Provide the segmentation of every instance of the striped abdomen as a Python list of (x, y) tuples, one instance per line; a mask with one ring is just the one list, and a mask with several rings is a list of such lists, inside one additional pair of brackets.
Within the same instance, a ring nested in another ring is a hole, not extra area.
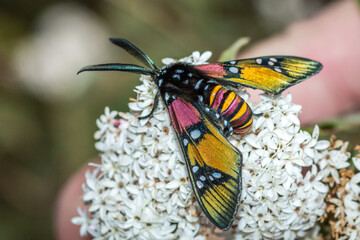
[(216, 110), (221, 113), (223, 117), (230, 125), (233, 129), (233, 132), (238, 134), (247, 132), (251, 127), (253, 121), (252, 112), (251, 108), (248, 105), (242, 98), (232, 91), (225, 88), (220, 85), (214, 85), (213, 89), (210, 91), (209, 100), (209, 105), (212, 109)]

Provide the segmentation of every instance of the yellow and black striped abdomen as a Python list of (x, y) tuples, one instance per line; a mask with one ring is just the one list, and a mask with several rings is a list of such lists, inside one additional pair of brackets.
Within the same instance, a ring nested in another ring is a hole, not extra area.
[(214, 85), (210, 93), (208, 101), (209, 101), (209, 106), (213, 109), (221, 113), (223, 117), (230, 125), (233, 129), (233, 132), (238, 134), (247, 132), (251, 128), (253, 120), (252, 111), (248, 104), (238, 95), (232, 91), (223, 87), (220, 85)]

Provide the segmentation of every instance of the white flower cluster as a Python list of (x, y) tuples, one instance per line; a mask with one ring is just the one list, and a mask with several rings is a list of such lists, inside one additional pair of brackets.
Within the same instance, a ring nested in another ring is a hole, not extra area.
[[(146, 116), (151, 110), (157, 88), (149, 77), (143, 76), (139, 79), (144, 83), (136, 88), (138, 95), (137, 101), (130, 103), (131, 113), (119, 113), (106, 108), (105, 113), (97, 122), (99, 129), (94, 136), (98, 141), (95, 146), (101, 153), (101, 162), (95, 171), (86, 175), (87, 182), (84, 186), (84, 201), (90, 204), (89, 212), (91, 217), (80, 209), (78, 217), (73, 218), (73, 223), (81, 225), (80, 235), (89, 233), (96, 239), (206, 239), (206, 234), (201, 229), (201, 222), (205, 218), (195, 202), (183, 159), (164, 104), (160, 102), (159, 107), (151, 117), (138, 121), (138, 116)], [(321, 181), (331, 174), (336, 178), (336, 168), (347, 167), (348, 154), (343, 151), (328, 152), (330, 141), (318, 141), (319, 130), (316, 126), (312, 135), (300, 129), (300, 123), (297, 116), (302, 107), (291, 103), (291, 95), (272, 97), (261, 95), (263, 100), (257, 105), (250, 105), (256, 114), (252, 130), (244, 135), (232, 135), (228, 140), (243, 153), (242, 194), (239, 213), (230, 232), (237, 239), (293, 239), (306, 236), (315, 225), (316, 221), (324, 214), (324, 200), (329, 188)], [(212, 53), (207, 52), (202, 55), (195, 51), (191, 56), (180, 60), (194, 64), (205, 63)], [(246, 101), (249, 97), (246, 92), (238, 92)], [(165, 64), (174, 63), (174, 59), (164, 59)]]
[[(326, 210), (330, 215), (329, 224), (330, 222), (333, 237), (337, 239), (343, 240), (347, 239), (352, 240), (360, 239), (360, 152), (351, 159), (357, 171), (356, 175), (351, 169), (343, 169), (339, 171), (340, 175), (340, 182), (338, 181), (339, 175), (337, 178), (329, 178), (330, 185), (333, 189), (332, 194), (327, 197), (328, 205)], [(340, 140), (333, 142), (332, 151), (339, 151), (346, 152), (347, 143)], [(360, 150), (358, 145), (358, 150)]]
[[(358, 173), (353, 177), (352, 177), (349, 183), (345, 186), (346, 194), (344, 200), (344, 204), (345, 222), (347, 223), (347, 227), (343, 237), (339, 238), (344, 240), (346, 239), (353, 240), (360, 239), (360, 173)], [(357, 169), (360, 171), (360, 168)]]
[(253, 108), (256, 114), (261, 114), (255, 121), (252, 131), (244, 136), (242, 140), (232, 140), (231, 142), (240, 149), (244, 157), (242, 174), (243, 184), (243, 192), (240, 210), (238, 216), (239, 221), (235, 233), (236, 239), (259, 239), (263, 238), (276, 239), (293, 239), (306, 236), (308, 230), (312, 229), (318, 219), (324, 212), (324, 200), (329, 188), (321, 182), (324, 176), (323, 172), (317, 168), (316, 164), (319, 160), (320, 153), (329, 147), (329, 141), (318, 141), (319, 130), (316, 125), (312, 135), (305, 131), (300, 130), (300, 123), (297, 116), (302, 107), (291, 103), (291, 94), (285, 97), (279, 96), (272, 98), (266, 95), (261, 95), (263, 101)]
[(347, 228), (345, 232), (345, 236), (340, 239), (346, 239), (353, 240), (360, 239), (360, 153), (357, 157), (353, 157), (352, 160), (354, 164), (358, 171), (345, 186), (346, 194), (344, 200), (345, 213)]

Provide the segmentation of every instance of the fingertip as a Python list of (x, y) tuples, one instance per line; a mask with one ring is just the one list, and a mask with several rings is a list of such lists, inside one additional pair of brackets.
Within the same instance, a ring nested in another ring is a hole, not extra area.
[(57, 201), (55, 205), (54, 214), (54, 227), (56, 239), (61, 240), (65, 240), (70, 239), (77, 240), (91, 239), (91, 236), (81, 237), (80, 234), (80, 225), (74, 225), (71, 221), (72, 218), (78, 216), (77, 209), (79, 207), (83, 208), (81, 209), (87, 208), (84, 204), (82, 200), (83, 191), (82, 189), (82, 185), (85, 181), (85, 172), (91, 169), (89, 166), (85, 166), (73, 175), (65, 184), (60, 191), (58, 195)]

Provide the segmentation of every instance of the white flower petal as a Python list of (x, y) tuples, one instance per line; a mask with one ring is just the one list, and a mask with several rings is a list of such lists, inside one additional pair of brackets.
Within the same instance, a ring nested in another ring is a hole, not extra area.
[(360, 171), (360, 157), (353, 157), (352, 160), (354, 164), (354, 165), (357, 169), (358, 170)]
[(314, 182), (313, 185), (316, 190), (322, 193), (327, 193), (328, 191), (328, 187), (324, 184), (320, 182)]
[(360, 194), (360, 173), (355, 174), (350, 180), (352, 191), (359, 196)]
[(330, 145), (330, 142), (325, 140), (320, 140), (322, 141), (318, 141), (315, 147), (317, 150), (323, 150), (327, 149)]

